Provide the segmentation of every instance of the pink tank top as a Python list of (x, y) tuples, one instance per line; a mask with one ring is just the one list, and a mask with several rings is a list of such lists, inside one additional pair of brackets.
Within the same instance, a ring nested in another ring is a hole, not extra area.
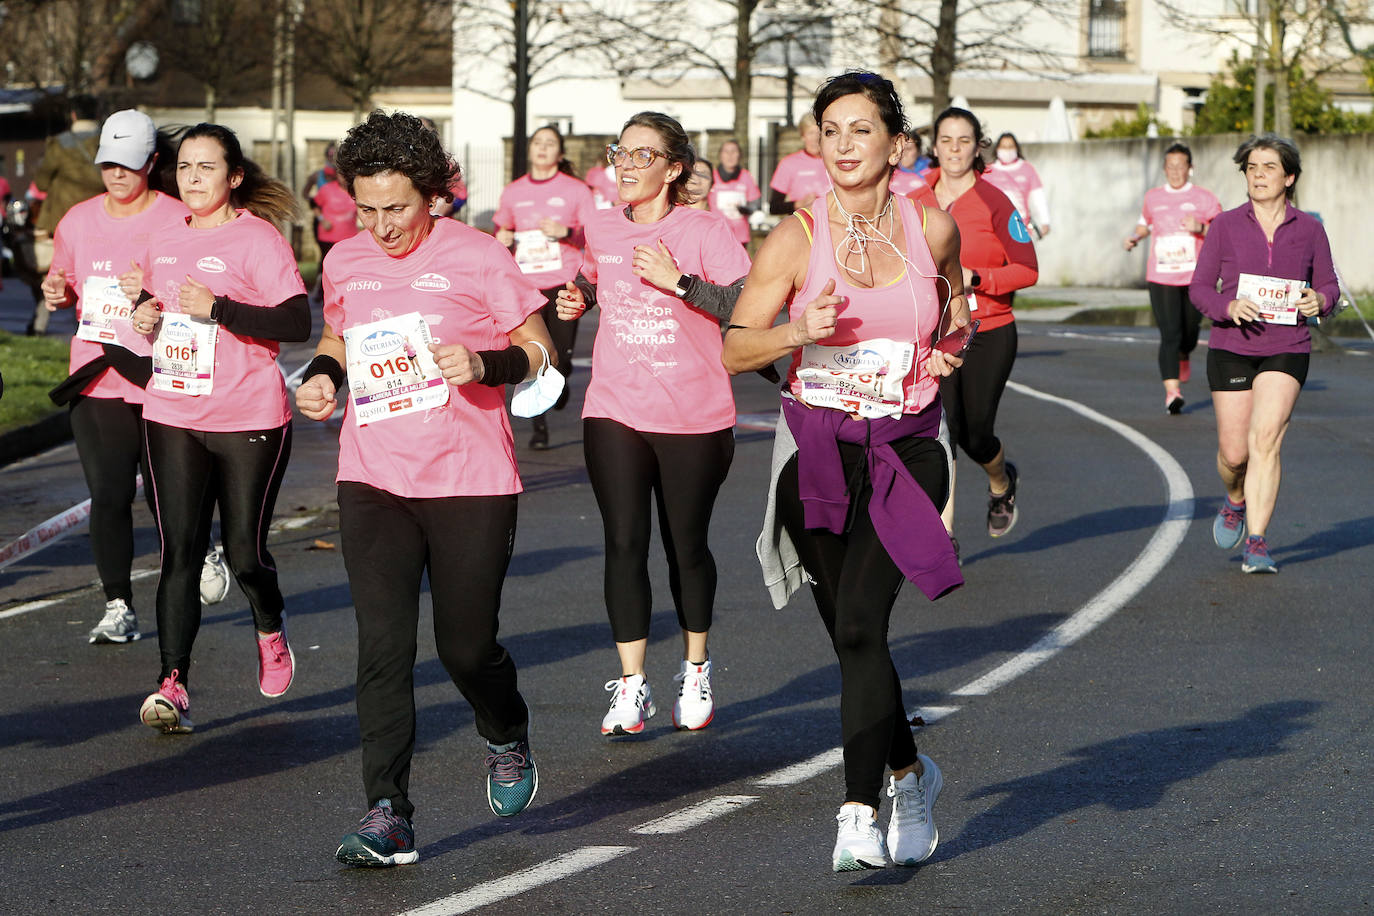
[[(928, 375), (925, 368), (943, 304), (942, 282), (934, 279), (938, 274), (924, 231), (924, 207), (919, 215), (911, 199), (894, 194), (893, 201), (902, 222), (908, 264), (895, 282), (873, 289), (851, 285), (835, 258), (836, 241), (831, 237), (827, 209), (834, 192), (822, 198), (821, 218), (817, 219), (809, 209), (796, 212), (812, 242), (805, 285), (793, 297), (789, 307), (789, 317), (795, 320), (821, 291), (828, 280), (835, 279), (835, 293), (848, 301), (840, 306), (835, 334), (821, 343), (831, 346), (846, 346), (881, 337), (916, 344), (914, 366), (903, 383), (905, 413), (918, 413), (938, 397), (938, 380)], [(800, 398), (802, 388), (795, 373), (802, 358), (797, 350), (789, 367), (788, 386), (793, 395)]]

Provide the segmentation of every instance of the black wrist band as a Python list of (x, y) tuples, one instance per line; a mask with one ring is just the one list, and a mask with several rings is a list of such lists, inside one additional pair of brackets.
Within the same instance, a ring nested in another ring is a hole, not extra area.
[(483, 374), (479, 384), (493, 387), (522, 382), (528, 374), (530, 366), (528, 354), (519, 345), (512, 345), (502, 350), (485, 350), (476, 352), (483, 364)]
[(981, 283), (981, 276), (975, 271), (971, 271), (970, 285), (975, 289), (980, 287)]
[(304, 381), (321, 374), (328, 376), (334, 385), (336, 391), (342, 390), (345, 386), (346, 376), (345, 370), (334, 357), (324, 354), (319, 354), (309, 363), (302, 377)]
[(210, 312), (210, 320), (216, 323), (221, 323), (223, 315), (223, 307), (227, 297), (221, 296), (216, 296), (213, 300)]

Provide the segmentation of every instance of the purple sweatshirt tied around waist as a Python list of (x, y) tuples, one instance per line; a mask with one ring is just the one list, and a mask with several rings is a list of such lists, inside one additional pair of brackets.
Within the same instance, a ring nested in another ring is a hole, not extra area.
[(838, 442), (868, 444), (865, 455), (873, 492), (867, 509), (879, 539), (899, 570), (932, 601), (965, 582), (938, 510), (893, 449), (890, 443), (909, 436), (935, 437), (938, 433), (942, 410), (938, 400), (917, 414), (853, 422), (840, 410), (809, 407), (790, 398), (782, 398), (782, 409), (798, 449), (799, 488), (807, 528), (822, 528), (837, 534), (843, 534), (852, 495), (848, 492)]

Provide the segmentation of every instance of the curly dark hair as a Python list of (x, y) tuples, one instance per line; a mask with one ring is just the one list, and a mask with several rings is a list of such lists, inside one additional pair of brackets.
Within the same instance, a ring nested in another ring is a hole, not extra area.
[(349, 192), (353, 193), (355, 179), (392, 171), (405, 175), (423, 197), (454, 200), (450, 187), (460, 175), (460, 168), (444, 148), (438, 134), (423, 123), (420, 118), (405, 112), (388, 113), (374, 109), (364, 122), (350, 129), (338, 146), (334, 163)]

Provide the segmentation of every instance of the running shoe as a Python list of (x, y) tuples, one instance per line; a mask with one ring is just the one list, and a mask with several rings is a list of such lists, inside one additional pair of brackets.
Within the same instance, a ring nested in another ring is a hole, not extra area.
[(200, 593), (203, 604), (214, 604), (223, 600), (228, 593), (230, 578), (221, 550), (212, 544), (207, 553), (202, 567), (200, 581)]
[(989, 500), (987, 518), (988, 534), (994, 538), (1006, 535), (1015, 526), (1019, 514), (1016, 505), (1018, 474), (1015, 465), (1006, 461), (1005, 468), (1009, 483), (1007, 491), (1000, 495), (994, 495), (989, 488)]
[(159, 690), (146, 698), (141, 707), (140, 718), (145, 725), (158, 729), (165, 734), (189, 734), (193, 729), (193, 724), (189, 716), (189, 698), (186, 687), (179, 681), (179, 670), (173, 670), (170, 675), (162, 680)]
[(104, 615), (100, 623), (89, 631), (89, 643), (124, 643), (138, 640), (141, 635), (138, 629), (135, 613), (123, 599), (114, 599), (106, 603)]
[(1178, 378), (1180, 383), (1186, 383), (1190, 380), (1191, 376), (1190, 357), (1180, 354)]
[(1166, 413), (1172, 415), (1180, 415), (1185, 404), (1185, 401), (1180, 392), (1175, 392), (1171, 393), (1166, 393)]
[(898, 865), (916, 865), (930, 857), (938, 843), (938, 830), (933, 822), (932, 811), (943, 785), (941, 772), (931, 759), (923, 755), (917, 755), (924, 771), (919, 778), (913, 771), (900, 780), (890, 777), (887, 793), (894, 801), (887, 834), (887, 843), (893, 862)]
[(837, 840), (832, 855), (832, 867), (835, 872), (859, 871), (865, 869), (885, 868), (888, 864), (883, 835), (876, 823), (876, 811), (867, 805), (846, 804), (841, 807), (836, 817), (838, 824)]
[(1224, 497), (1223, 505), (1214, 521), (1212, 533), (1217, 546), (1227, 550), (1233, 550), (1245, 539), (1247, 531), (1244, 503), (1237, 505), (1230, 502), (1229, 497)]
[(602, 722), (601, 731), (603, 735), (623, 735), (638, 734), (642, 732), (646, 721), (656, 713), (649, 684), (643, 675), (634, 675), (608, 681), (605, 685), (605, 690), (614, 692), (609, 709)]
[(1252, 535), (1247, 539), (1243, 553), (1242, 572), (1247, 573), (1278, 573), (1276, 562), (1271, 558), (1265, 537)]
[(672, 713), (674, 728), (681, 730), (699, 730), (710, 724), (714, 714), (714, 703), (711, 682), (711, 662), (709, 658), (702, 664), (696, 665), (684, 660), (680, 672), (673, 679), (681, 682), (678, 695)]
[(507, 817), (517, 815), (527, 808), (537, 792), (539, 782), (537, 768), (532, 758), (527, 740), (520, 740), (512, 747), (501, 751), (488, 745), (492, 753), (484, 760), (488, 770), (487, 783), (487, 796), (491, 810), (498, 816)]
[(549, 447), (549, 435), (547, 421), (542, 415), (534, 417), (532, 421), (533, 429), (531, 437), (528, 444), (531, 449), (536, 450), (547, 450)]
[(335, 854), (337, 860), (346, 865), (361, 867), (381, 867), (415, 863), (418, 858), (411, 821), (394, 813), (390, 799), (382, 798), (362, 820), (359, 831), (344, 836)]
[(288, 643), (283, 620), (282, 630), (269, 634), (257, 633), (258, 669), (258, 681), (260, 692), (266, 697), (272, 698), (282, 696), (292, 684), (294, 676), (294, 654)]

